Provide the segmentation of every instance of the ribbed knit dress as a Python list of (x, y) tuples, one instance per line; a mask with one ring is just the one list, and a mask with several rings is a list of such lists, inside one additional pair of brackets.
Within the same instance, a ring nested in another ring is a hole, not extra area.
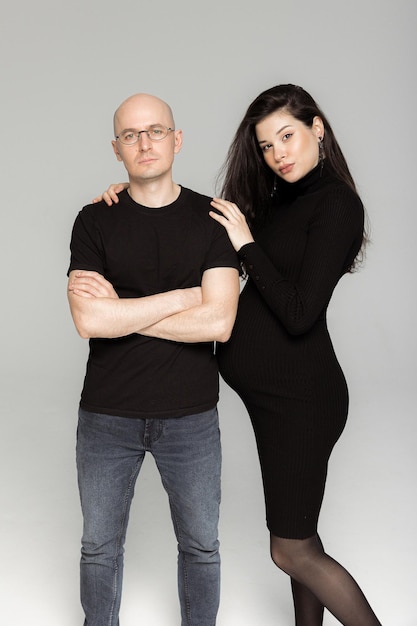
[(231, 338), (227, 343), (218, 345), (218, 360), (222, 377), (241, 397), (249, 413), (254, 429), (260, 459), (265, 496), (267, 525), (271, 533), (279, 537), (301, 539), (315, 535), (324, 491), (329, 456), (345, 425), (348, 408), (348, 392), (344, 376), (335, 354), (326, 324), (326, 310), (333, 291), (341, 276), (348, 271), (361, 246), (364, 220), (363, 206), (358, 196), (344, 183), (336, 179), (325, 162), (324, 168), (320, 165), (295, 184), (281, 183), (277, 205), (273, 208), (270, 219), (255, 234), (255, 242), (242, 247), (239, 254), (245, 265), (248, 279), (240, 298), (237, 318)]

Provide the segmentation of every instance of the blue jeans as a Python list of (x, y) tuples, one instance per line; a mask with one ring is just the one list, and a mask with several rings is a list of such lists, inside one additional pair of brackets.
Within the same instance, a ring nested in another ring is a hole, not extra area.
[(169, 500), (172, 520), (178, 543), (178, 584), (182, 621), (182, 626), (214, 626), (219, 603), (220, 583), (220, 564), (218, 530), (221, 460), (220, 438), (217, 409), (180, 418), (156, 419), (133, 419), (86, 412), (80, 409), (77, 438), (77, 465), (81, 503), (84, 521), (81, 556), (81, 599), (86, 618), (83, 626), (117, 626), (121, 598), (124, 548), (129, 512), (135, 485), (146, 451), (153, 455)]

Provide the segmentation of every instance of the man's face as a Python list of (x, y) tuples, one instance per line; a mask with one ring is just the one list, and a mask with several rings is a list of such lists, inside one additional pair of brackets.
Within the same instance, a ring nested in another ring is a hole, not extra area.
[[(182, 143), (182, 133), (179, 129), (168, 133), (166, 137), (159, 141), (152, 141), (145, 132), (141, 133), (137, 142), (132, 145), (125, 145), (119, 140), (112, 141), (113, 148), (118, 160), (123, 162), (129, 175), (129, 179), (140, 184), (172, 177), (172, 166), (174, 159), (174, 155), (180, 151)], [(117, 136), (127, 130), (136, 132), (146, 130), (155, 125), (162, 125), (168, 128), (174, 128), (174, 123), (170, 109), (160, 99), (144, 94), (140, 94), (129, 99), (121, 105), (115, 116), (115, 135)]]

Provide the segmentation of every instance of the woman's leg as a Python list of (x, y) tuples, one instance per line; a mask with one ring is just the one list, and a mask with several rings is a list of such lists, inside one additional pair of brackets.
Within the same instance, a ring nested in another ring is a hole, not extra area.
[(317, 535), (306, 539), (285, 539), (271, 535), (271, 556), (277, 566), (288, 574), (294, 580), (293, 591), (297, 626), (321, 626), (322, 620), (320, 613), (320, 605), (325, 607), (345, 626), (381, 626), (360, 588), (348, 572), (338, 563), (324, 552), (320, 539)]
[[(310, 590), (306, 586), (291, 578), (291, 584), (294, 606), (296, 624), (302, 626), (321, 626), (323, 622), (324, 606)], [(320, 538), (317, 536), (321, 548), (323, 551), (323, 547)]]
[(324, 606), (308, 588), (291, 577), (291, 585), (294, 605), (295, 617), (295, 622), (297, 626), (322, 626), (323, 622)]

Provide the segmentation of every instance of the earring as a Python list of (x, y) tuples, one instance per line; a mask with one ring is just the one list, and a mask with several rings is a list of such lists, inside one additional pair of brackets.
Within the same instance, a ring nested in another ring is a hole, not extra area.
[(272, 199), (276, 195), (277, 185), (277, 177), (275, 174), (274, 177), (273, 188), (270, 194), (270, 198)]
[(320, 177), (322, 174), (325, 156), (324, 149), (323, 141), (323, 137), (319, 137), (319, 145), (318, 143), (319, 149), (319, 153), (320, 173)]

